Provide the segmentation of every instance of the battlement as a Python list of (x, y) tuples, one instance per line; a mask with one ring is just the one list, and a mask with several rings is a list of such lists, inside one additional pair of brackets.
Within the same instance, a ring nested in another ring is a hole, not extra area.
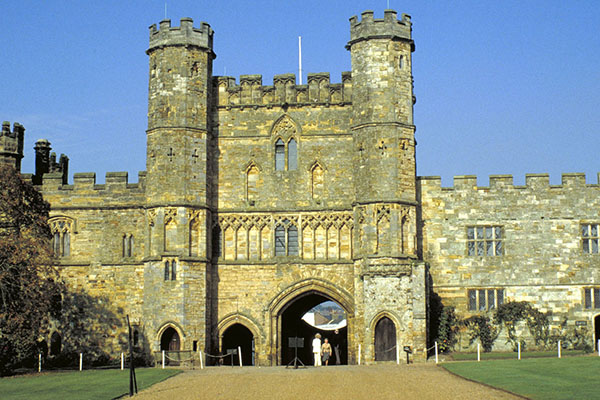
[(584, 173), (563, 173), (562, 178), (561, 185), (550, 185), (549, 174), (525, 174), (525, 185), (514, 185), (513, 175), (489, 175), (489, 186), (478, 186), (478, 181), (477, 176), (469, 175), (454, 176), (453, 186), (447, 187), (442, 187), (440, 176), (426, 176), (417, 178), (423, 189), (451, 191), (454, 190), (507, 190), (514, 189), (518, 190), (523, 189), (535, 190), (550, 189), (579, 189), (587, 187), (593, 187), (600, 188), (600, 173), (597, 174), (597, 181), (593, 184), (586, 184), (586, 177)]
[(205, 22), (200, 22), (200, 28), (194, 28), (192, 18), (181, 18), (179, 27), (171, 27), (171, 19), (162, 20), (159, 24), (159, 28), (154, 24), (149, 27), (150, 32), (148, 54), (158, 48), (169, 46), (193, 46), (208, 50), (212, 53), (213, 41), (213, 31), (209, 24)]
[(342, 83), (330, 83), (330, 73), (323, 72), (319, 73), (308, 73), (306, 85), (296, 85), (296, 74), (282, 74), (273, 76), (273, 86), (262, 86), (262, 75), (240, 75), (240, 85), (237, 85), (234, 77), (226, 76), (218, 76), (214, 78), (213, 83), (215, 90), (215, 94), (218, 99), (218, 106), (229, 107), (252, 107), (263, 106), (268, 107), (285, 104), (298, 106), (319, 105), (344, 105), (351, 104), (352, 90), (351, 72), (342, 72)]
[(5, 165), (13, 165), (19, 172), (21, 167), (21, 160), (23, 157), (24, 133), (25, 130), (23, 126), (16, 122), (13, 125), (13, 129), (11, 130), (9, 122), (5, 121), (2, 124), (2, 129), (0, 132), (0, 164)]
[(350, 17), (350, 22), (351, 38), (346, 47), (348, 50), (355, 43), (366, 40), (383, 38), (387, 39), (396, 40), (409, 41), (412, 45), (412, 25), (410, 15), (402, 14), (402, 18), (398, 20), (396, 11), (388, 9), (384, 11), (384, 19), (373, 19), (374, 12), (370, 10), (364, 11), (361, 15), (362, 19), (359, 21), (357, 16)]
[(105, 175), (105, 184), (96, 184), (96, 174), (92, 172), (82, 173), (75, 173), (73, 177), (73, 185), (63, 184), (62, 173), (58, 172), (53, 172), (45, 174), (42, 181), (43, 191), (46, 194), (59, 190), (63, 191), (66, 190), (81, 191), (83, 192), (93, 190), (98, 191), (121, 192), (131, 190), (138, 192), (145, 187), (146, 170), (138, 173), (138, 183), (128, 183), (128, 172), (107, 172)]

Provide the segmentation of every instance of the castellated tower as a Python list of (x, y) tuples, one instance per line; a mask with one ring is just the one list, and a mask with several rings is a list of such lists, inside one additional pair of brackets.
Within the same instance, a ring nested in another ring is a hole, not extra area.
[(15, 167), (17, 171), (21, 171), (21, 161), (23, 157), (24, 132), (25, 130), (23, 126), (16, 122), (14, 123), (12, 132), (8, 121), (2, 122), (2, 129), (0, 133), (0, 165), (10, 165)]
[[(205, 291), (206, 279), (208, 202), (207, 187), (207, 164), (209, 85), (212, 73), (212, 60), (216, 57), (212, 50), (213, 32), (209, 24), (201, 23), (199, 28), (194, 28), (192, 18), (182, 18), (179, 27), (171, 27), (170, 19), (161, 21), (158, 30), (154, 24), (150, 28), (150, 37), (148, 51), (150, 68), (147, 143), (147, 166), (146, 213), (148, 232), (145, 274), (145, 294), (144, 307), (156, 326), (166, 319), (179, 326), (191, 326), (196, 330), (187, 332), (202, 342), (205, 332)], [(191, 348), (192, 344), (181, 338), (184, 348)]]
[(346, 47), (351, 53), (353, 90), (352, 97), (353, 110), (350, 128), (354, 141), (355, 223), (355, 260), (363, 278), (356, 286), (362, 286), (365, 325), (369, 336), (368, 320), (378, 318), (371, 315), (383, 304), (398, 315), (405, 315), (402, 321), (394, 321), (407, 336), (398, 338), (399, 342), (410, 343), (416, 348), (425, 349), (426, 315), (425, 265), (417, 259), (416, 242), (416, 220), (417, 216), (415, 148), (413, 117), (413, 100), (411, 58), (414, 46), (411, 36), (411, 20), (407, 14), (398, 19), (395, 11), (386, 10), (383, 19), (374, 19), (372, 11), (363, 11), (360, 22), (357, 17), (350, 18), (351, 38)]

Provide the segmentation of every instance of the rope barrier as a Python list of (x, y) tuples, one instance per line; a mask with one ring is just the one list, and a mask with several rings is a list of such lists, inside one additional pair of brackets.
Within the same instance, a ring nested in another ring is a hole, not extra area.
[(212, 355), (204, 352), (205, 356), (215, 358), (224, 358), (234, 354), (233, 352), (229, 352), (224, 355)]
[(179, 362), (183, 362), (194, 361), (194, 359), (193, 357), (188, 359), (178, 359), (172, 358), (165, 354), (165, 358), (166, 358), (172, 361)]
[(389, 349), (381, 351), (384, 352), (388, 352), (395, 349), (397, 346), (395, 345)]

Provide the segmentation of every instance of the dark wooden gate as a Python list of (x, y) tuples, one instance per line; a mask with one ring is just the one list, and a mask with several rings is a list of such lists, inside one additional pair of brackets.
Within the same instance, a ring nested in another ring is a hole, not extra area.
[(382, 317), (377, 323), (375, 329), (375, 361), (394, 361), (396, 358), (396, 330), (395, 325), (388, 317)]

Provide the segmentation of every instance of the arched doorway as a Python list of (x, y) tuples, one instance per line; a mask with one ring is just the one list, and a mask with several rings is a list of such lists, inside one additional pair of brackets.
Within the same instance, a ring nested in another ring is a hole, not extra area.
[[(236, 349), (241, 348), (242, 360), (242, 364), (250, 366), (255, 364), (255, 348), (254, 337), (251, 331), (242, 324), (236, 323), (225, 330), (222, 337), (221, 352), (225, 354), (231, 349)], [(234, 364), (239, 366), (239, 360), (237, 356), (234, 359)], [(226, 363), (231, 360), (225, 359)]]
[[(329, 329), (324, 329), (309, 323), (303, 318), (308, 311), (323, 303), (330, 302), (334, 302), (346, 313), (347, 311), (338, 303), (333, 299), (315, 290), (301, 294), (290, 301), (284, 306), (280, 314), (281, 328), (281, 334), (279, 342), (281, 353), (281, 357), (280, 361), (281, 365), (286, 365), (293, 361), (296, 349), (290, 345), (290, 338), (298, 337), (302, 339), (303, 346), (297, 349), (297, 357), (306, 365), (313, 365), (312, 341), (317, 333), (320, 333), (323, 341), (326, 337), (331, 344), (333, 349), (337, 346), (341, 364), (347, 364), (348, 356), (348, 344), (347, 335), (348, 329), (346, 325), (337, 329), (337, 334), (335, 328)], [(334, 353), (329, 364), (336, 365), (336, 358)]]
[(394, 323), (390, 318), (383, 316), (377, 323), (375, 329), (374, 346), (375, 344), (375, 361), (392, 361), (396, 359), (396, 328)]
[(180, 351), (180, 338), (178, 333), (173, 327), (169, 327), (161, 334), (161, 350), (170, 351)]

